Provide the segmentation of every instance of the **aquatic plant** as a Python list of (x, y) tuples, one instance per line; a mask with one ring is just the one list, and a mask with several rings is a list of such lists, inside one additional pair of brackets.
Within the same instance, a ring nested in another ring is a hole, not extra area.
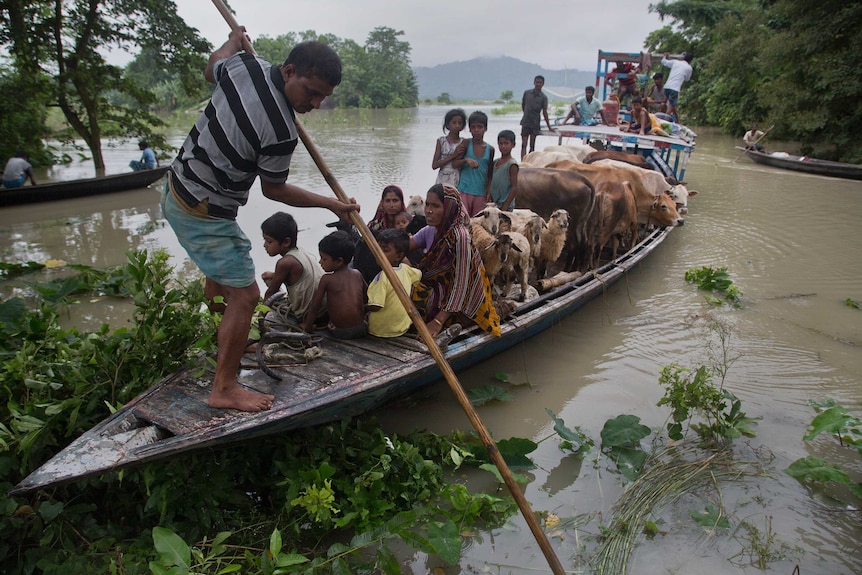
[[(817, 413), (803, 438), (805, 442), (810, 442), (823, 433), (828, 433), (837, 440), (841, 446), (854, 450), (862, 458), (862, 420), (852, 414), (844, 407), (830, 397), (821, 402), (809, 401), (808, 403)], [(804, 484), (822, 486), (830, 484), (845, 485), (856, 498), (862, 499), (862, 483), (854, 482), (848, 473), (838, 465), (832, 464), (822, 458), (810, 455), (792, 462), (785, 472)]]
[[(740, 307), (742, 293), (736, 285), (732, 281), (726, 267), (714, 268), (708, 266), (704, 266), (698, 269), (694, 267), (685, 272), (685, 280), (697, 284), (699, 289), (702, 290), (720, 294), (728, 303), (734, 307)], [(720, 298), (707, 294), (706, 299), (712, 305), (721, 305), (722, 301)]]

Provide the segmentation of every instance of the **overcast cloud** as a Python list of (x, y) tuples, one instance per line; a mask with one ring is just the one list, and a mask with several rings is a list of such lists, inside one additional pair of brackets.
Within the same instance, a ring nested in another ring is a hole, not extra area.
[[(539, 2), (491, 0), (234, 0), (231, 5), (240, 24), (245, 25), (252, 39), (262, 35), (274, 37), (284, 33), (311, 30), (353, 40), (363, 46), (369, 33), (378, 26), (385, 26), (405, 32), (401, 39), (410, 43), (413, 66), (430, 66), (479, 57), (509, 56), (550, 69), (594, 70), (598, 50), (639, 52), (648, 33), (663, 26), (657, 15), (649, 12), (647, 7), (656, 0), (611, 0), (603, 1), (546, 0)], [(215, 46), (220, 46), (228, 36), (227, 26), (210, 0), (176, 0), (179, 14)]]

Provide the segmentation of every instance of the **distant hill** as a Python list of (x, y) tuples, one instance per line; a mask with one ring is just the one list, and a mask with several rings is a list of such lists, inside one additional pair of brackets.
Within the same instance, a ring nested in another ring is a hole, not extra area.
[(550, 70), (513, 58), (504, 56), (492, 58), (477, 58), (467, 61), (454, 62), (430, 67), (414, 67), (417, 78), (420, 100), (429, 99), (433, 101), (442, 93), (447, 92), (453, 100), (498, 100), (501, 93), (510, 89), (519, 102), (524, 90), (531, 89), (535, 75), (543, 75), (546, 80), (546, 91), (551, 99), (567, 99), (572, 97), (572, 91), (579, 92), (588, 84), (593, 84), (595, 80), (595, 71), (563, 70)]

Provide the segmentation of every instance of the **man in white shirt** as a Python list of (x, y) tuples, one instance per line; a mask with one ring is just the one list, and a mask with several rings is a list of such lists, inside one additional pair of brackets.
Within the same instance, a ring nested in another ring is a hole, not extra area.
[(766, 135), (765, 132), (758, 130), (756, 122), (752, 124), (751, 130), (745, 133), (743, 138), (746, 149), (752, 149), (766, 153), (765, 147), (758, 142)]
[(662, 66), (669, 68), (670, 70), (665, 86), (665, 92), (667, 99), (667, 112), (672, 118), (673, 122), (678, 122), (678, 103), (679, 95), (683, 83), (691, 78), (692, 72), (691, 62), (693, 57), (690, 52), (683, 53), (683, 60), (670, 60), (667, 53), (661, 62)]

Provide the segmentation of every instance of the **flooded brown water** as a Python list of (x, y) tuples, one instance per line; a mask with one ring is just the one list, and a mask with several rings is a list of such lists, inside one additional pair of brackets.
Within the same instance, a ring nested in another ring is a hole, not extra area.
[[(605, 420), (630, 413), (655, 430), (663, 427), (669, 411), (655, 406), (664, 390), (657, 384), (661, 368), (675, 362), (688, 368), (706, 364), (714, 337), (705, 327), (710, 319), (729, 326), (732, 363), (724, 385), (742, 400), (743, 411), (759, 420), (756, 439), (737, 441), (740, 457), (760, 457), (769, 476), (709, 487), (653, 514), (663, 534), (639, 544), (629, 562), (631, 574), (676, 573), (726, 574), (758, 571), (749, 565), (752, 540), (742, 521), (772, 536), (770, 551), (783, 556), (767, 564), (766, 572), (788, 574), (799, 564), (801, 574), (862, 574), (862, 518), (839, 501), (814, 495), (782, 471), (800, 456), (815, 455), (840, 465), (862, 482), (861, 458), (825, 436), (808, 445), (801, 439), (815, 412), (805, 402), (832, 397), (858, 415), (862, 414), (862, 311), (844, 305), (847, 298), (862, 302), (862, 261), (853, 247), (862, 237), (862, 182), (805, 175), (758, 166), (737, 155), (733, 139), (704, 128), (685, 175), (690, 189), (698, 189), (683, 228), (675, 230), (658, 250), (622, 282), (550, 330), (500, 356), (458, 374), (465, 388), (494, 383), (499, 372), (527, 385), (510, 388), (514, 401), (485, 404), (478, 412), (496, 439), (521, 436), (538, 442), (554, 434), (546, 407), (599, 442)], [(180, 269), (195, 273), (159, 214), (157, 191), (150, 189), (85, 199), (0, 209), (0, 259), (9, 261), (58, 259), (101, 267), (123, 263), (126, 249), (166, 247)], [(380, 191), (388, 183), (400, 184), (407, 194), (424, 194), (435, 178), (430, 165), (445, 108), (432, 107), (409, 111), (372, 111), (320, 114), (305, 123), (341, 185), (362, 204), (365, 219), (372, 217)], [(590, 524), (550, 538), (564, 566), (572, 572), (586, 571), (578, 552), (594, 548), (599, 525), (606, 525), (624, 484), (594, 451), (581, 461), (560, 450), (551, 436), (531, 455), (537, 465), (524, 492), (534, 508), (564, 517), (597, 513)], [(467, 543), (459, 566), (446, 568), (445, 573), (547, 573), (547, 563), (519, 515), (503, 528), (480, 534)], [(375, 414), (392, 433), (419, 427), (442, 433), (471, 427), (444, 383)], [(260, 272), (273, 266), (258, 239), (260, 221), (280, 208), (293, 213), (300, 223), (299, 244), (312, 251), (334, 217), (324, 210), (287, 208), (261, 197), (259, 187), (239, 219), (255, 246), (253, 256)], [(711, 307), (695, 286), (683, 280), (687, 269), (703, 266), (726, 267), (743, 295), (741, 309)], [(711, 535), (690, 520), (688, 513), (708, 505), (722, 505), (732, 528)], [(307, 156), (299, 152), (290, 176), (292, 182), (326, 194), (326, 185)], [(122, 324), (128, 312), (124, 306), (99, 302), (78, 308), (79, 318)], [(108, 150), (109, 171), (120, 171), (139, 152), (133, 144)], [(487, 140), (495, 141), (498, 130), (517, 127), (518, 116), (491, 116)], [(420, 553), (410, 562), (414, 573), (425, 573), (438, 564)], [(473, 488), (494, 487), (492, 478), (465, 476)], [(21, 284), (0, 285), (2, 296), (26, 292)], [(50, 174), (60, 179), (72, 173), (68, 167)]]

